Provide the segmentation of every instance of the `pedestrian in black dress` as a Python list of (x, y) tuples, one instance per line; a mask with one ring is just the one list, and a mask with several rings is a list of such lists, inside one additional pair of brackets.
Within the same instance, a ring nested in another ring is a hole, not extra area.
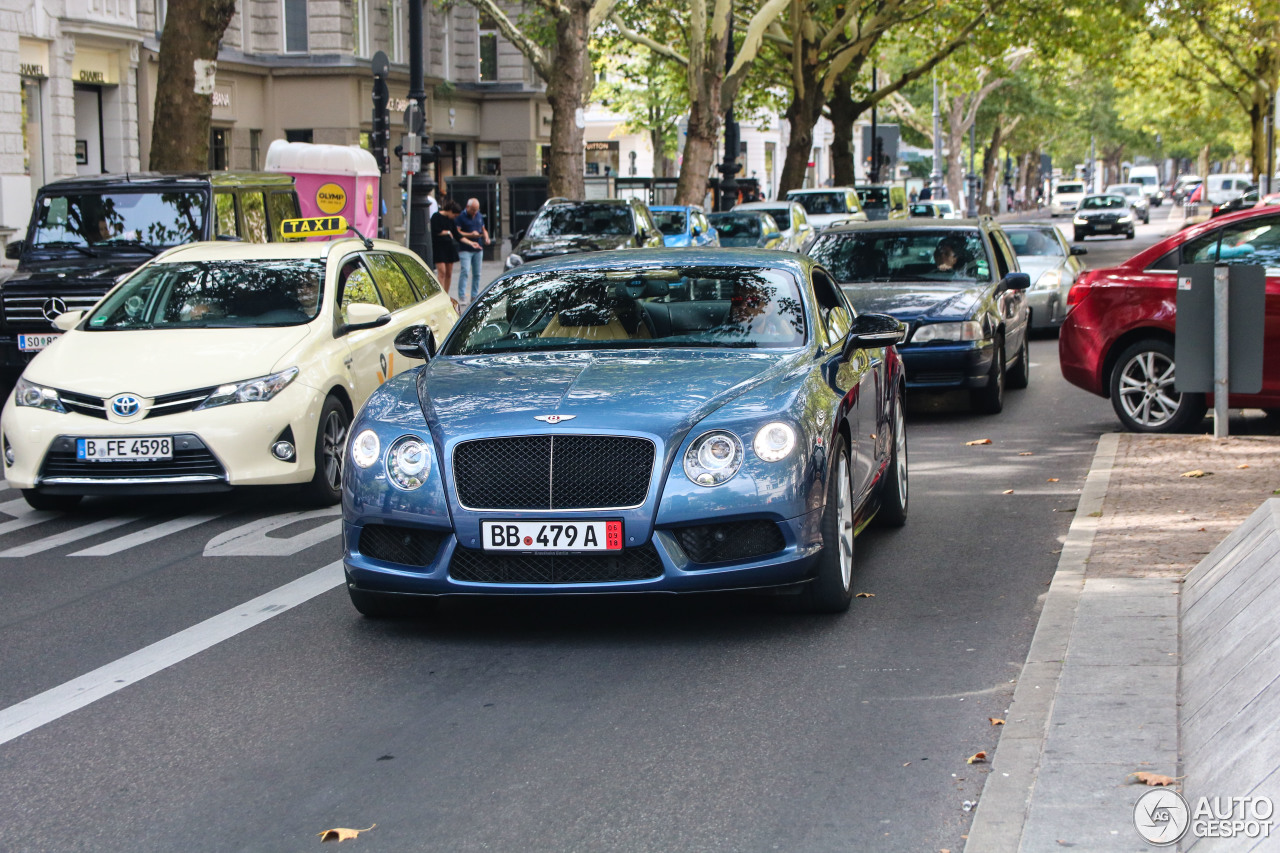
[(438, 212), (431, 216), (432, 251), (438, 278), (444, 290), (457, 305), (451, 294), (451, 285), (453, 266), (460, 258), (458, 248), (460, 243), (479, 251), (480, 247), (475, 241), (460, 235), (455, 220), (458, 214), (462, 212), (462, 207), (455, 201), (447, 200)]

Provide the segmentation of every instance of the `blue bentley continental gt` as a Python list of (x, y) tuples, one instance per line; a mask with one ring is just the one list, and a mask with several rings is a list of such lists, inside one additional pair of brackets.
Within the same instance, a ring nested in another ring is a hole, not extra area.
[(908, 459), (903, 417), (904, 372), (896, 348), (904, 327), (890, 316), (854, 313), (832, 276), (807, 257), (761, 250), (681, 250), (596, 253), (523, 265), (494, 281), (438, 348), (426, 326), (411, 327), (397, 337), (397, 351), (427, 363), (390, 380), (370, 397), (350, 430), (343, 493), (345, 568), (349, 594), (357, 610), (370, 617), (417, 613), (443, 595), (668, 592), (773, 588), (811, 612), (842, 612), (850, 605), (855, 535), (874, 518), (890, 526), (904, 524), (908, 505)]

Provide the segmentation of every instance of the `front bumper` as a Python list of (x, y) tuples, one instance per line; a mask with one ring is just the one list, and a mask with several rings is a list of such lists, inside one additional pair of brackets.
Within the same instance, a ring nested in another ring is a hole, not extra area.
[[(177, 493), (216, 490), (243, 485), (269, 485), (308, 482), (314, 475), (315, 441), (323, 396), (295, 381), (269, 402), (226, 405), (210, 409), (149, 418), (130, 423), (117, 423), (73, 412), (61, 413), (13, 405), (12, 393), (0, 419), (0, 433), (13, 450), (15, 461), (4, 465), (5, 477), (11, 487), (69, 494)], [(54, 459), (74, 453), (75, 437), (135, 438), (145, 436), (175, 436), (175, 461), (179, 453), (203, 448), (216, 464), (200, 467), (197, 480), (179, 464), (154, 463), (136, 475), (125, 476), (109, 462), (81, 463), (75, 472), (67, 463), (53, 468)], [(294, 435), (295, 462), (284, 462), (270, 455), (270, 446), (288, 427)], [(185, 437), (189, 447), (181, 447)]]
[(992, 340), (973, 342), (910, 344), (899, 345), (898, 350), (904, 361), (907, 389), (938, 391), (985, 388), (988, 384), (995, 350)]
[(1101, 236), (1134, 235), (1134, 223), (1114, 223), (1105, 228), (1092, 224), (1078, 224), (1073, 221), (1073, 229), (1076, 237)]
[[(507, 580), (459, 580), (451, 570), (483, 561), (495, 566), (503, 560), (521, 561), (524, 555), (486, 552), (462, 547), (452, 529), (402, 525), (390, 528), (407, 536), (425, 533), (439, 534), (435, 554), (421, 557), (419, 566), (372, 557), (361, 551), (364, 522), (343, 522), (344, 562), (348, 585), (360, 590), (413, 595), (540, 595), (579, 593), (696, 592), (775, 587), (800, 583), (812, 577), (822, 545), (820, 508), (794, 519), (758, 518), (753, 522), (776, 525), (784, 547), (762, 556), (710, 563), (694, 563), (681, 546), (674, 529), (655, 529), (647, 542), (625, 548), (625, 554), (611, 553), (620, 561), (646, 560), (651, 576), (625, 580), (589, 580), (582, 582), (515, 582)], [(724, 520), (718, 516), (700, 523), (712, 525)], [(627, 533), (633, 528), (628, 520)]]

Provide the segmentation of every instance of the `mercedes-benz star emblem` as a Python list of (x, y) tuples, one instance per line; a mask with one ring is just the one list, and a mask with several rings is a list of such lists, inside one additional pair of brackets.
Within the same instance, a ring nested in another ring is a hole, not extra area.
[(550, 414), (552, 415), (542, 415), (534, 416), (536, 420), (542, 421), (550, 425), (554, 425), (564, 421), (570, 420), (576, 417), (575, 415)]
[(63, 299), (58, 297), (53, 297), (44, 301), (41, 308), (44, 318), (51, 322), (60, 315), (67, 312), (68, 307)]
[(123, 418), (128, 418), (137, 414), (140, 408), (140, 401), (138, 397), (132, 394), (120, 394), (113, 398), (111, 402), (111, 409), (114, 414)]

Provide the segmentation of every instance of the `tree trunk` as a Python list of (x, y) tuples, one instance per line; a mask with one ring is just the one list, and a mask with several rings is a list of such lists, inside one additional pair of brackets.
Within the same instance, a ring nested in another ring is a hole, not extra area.
[(577, 123), (578, 111), (583, 107), (587, 90), (586, 81), (589, 70), (589, 58), (587, 53), (590, 3), (571, 2), (570, 13), (555, 20), (556, 40), (555, 73), (547, 83), (547, 97), (552, 109), (551, 142), (548, 192), (551, 197), (582, 199), (585, 195), (584, 177), (585, 161), (583, 130)]
[(212, 98), (212, 68), (207, 79), (209, 92), (198, 94), (195, 65), (200, 61), (212, 63), (216, 60), (219, 43), (235, 11), (235, 0), (170, 0), (161, 42), (149, 165), (152, 171), (200, 171), (208, 168)]
[[(964, 125), (964, 96), (957, 96), (947, 102), (947, 151), (945, 156), (947, 165), (945, 179), (949, 197), (958, 210), (964, 206), (966, 197), (964, 179), (965, 171), (964, 160), (964, 138), (967, 129)], [(966, 210), (967, 215), (972, 213)]]
[(1251, 139), (1250, 153), (1252, 182), (1261, 187), (1260, 176), (1266, 173), (1267, 166), (1267, 152), (1265, 126), (1265, 120), (1271, 100), (1269, 93), (1263, 86), (1255, 84), (1249, 111)]
[(691, 98), (691, 105), (675, 203), (679, 205), (704, 203), (712, 167), (716, 160), (717, 148), (720, 126), (720, 77), (712, 81), (704, 79), (711, 75), (709, 71), (704, 71), (697, 96)]
[(785, 114), (790, 130), (785, 158), (779, 181), (778, 198), (785, 198), (787, 191), (803, 187), (809, 159), (812, 155), (813, 133), (821, 107), (817, 79), (805, 80), (805, 94), (801, 96), (794, 94)]
[(983, 161), (984, 191), (979, 207), (980, 215), (995, 215), (999, 210), (999, 194), (1002, 189), (997, 183), (999, 163), (999, 151), (1003, 133), (1003, 116), (997, 116), (991, 139), (984, 152)]
[[(854, 127), (859, 113), (852, 95), (853, 78), (847, 70), (837, 81), (834, 91), (828, 103), (833, 130), (832, 152), (833, 174), (833, 183), (837, 186), (853, 186), (855, 182), (854, 139)], [(868, 157), (870, 152), (865, 152)]]

